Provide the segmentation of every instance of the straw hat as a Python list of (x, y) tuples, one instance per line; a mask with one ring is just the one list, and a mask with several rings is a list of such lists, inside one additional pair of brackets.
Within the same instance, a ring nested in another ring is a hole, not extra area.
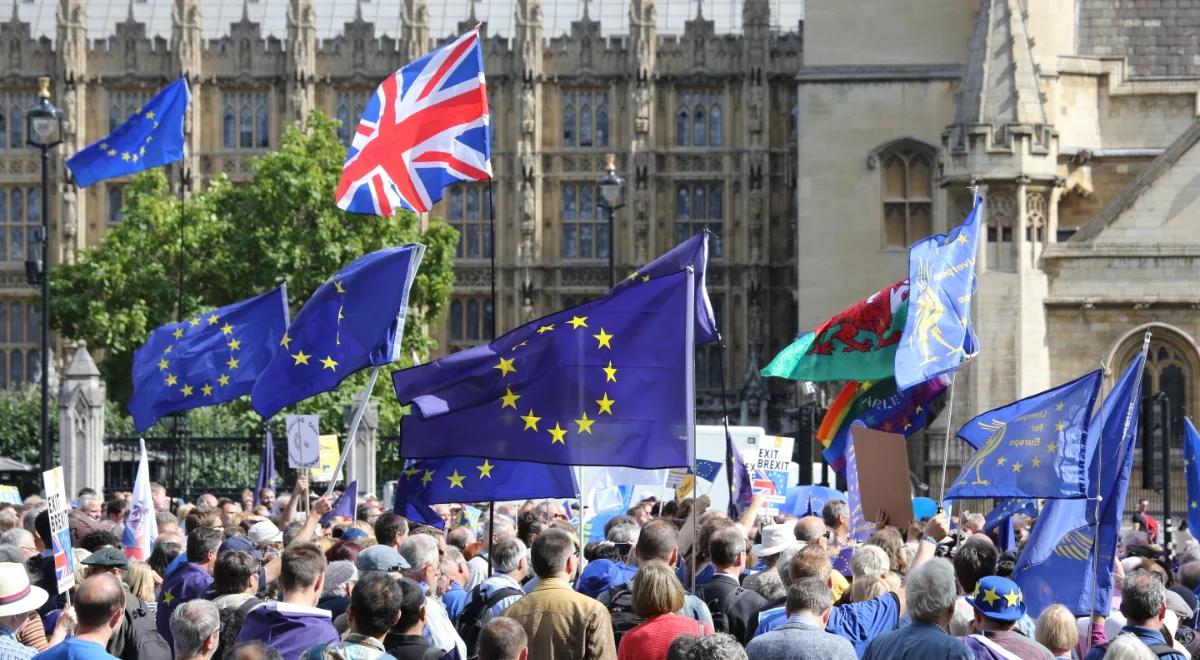
[(48, 600), (48, 593), (40, 587), (31, 585), (27, 572), (23, 565), (17, 563), (5, 562), (0, 564), (0, 616), (9, 616), (27, 613), (38, 609)]

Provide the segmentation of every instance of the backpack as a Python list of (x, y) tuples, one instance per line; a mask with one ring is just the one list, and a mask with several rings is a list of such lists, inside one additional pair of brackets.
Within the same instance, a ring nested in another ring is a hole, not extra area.
[(714, 631), (718, 633), (731, 633), (731, 628), (729, 616), (726, 612), (732, 610), (735, 603), (746, 593), (752, 591), (739, 586), (734, 591), (729, 593), (723, 601), (715, 597), (707, 600), (705, 602), (709, 609), (713, 622)]
[(466, 605), (461, 612), (455, 627), (460, 637), (466, 646), (468, 658), (476, 657), (476, 645), (482, 625), (482, 615), (503, 600), (513, 596), (524, 595), (524, 591), (511, 587), (504, 587), (494, 592), (485, 600), (481, 594), (482, 583), (473, 589)]
[(155, 617), (151, 617), (144, 604), (139, 599), (139, 607), (132, 610), (127, 608), (125, 625), (118, 635), (122, 640), (120, 652), (115, 655), (125, 660), (171, 660), (174, 652), (157, 630)]
[(634, 612), (632, 591), (630, 583), (612, 587), (606, 592), (607, 598), (607, 608), (609, 612), (612, 624), (615, 643), (619, 645), (623, 635), (644, 622), (645, 618), (638, 615)]
[(213, 658), (223, 658), (236, 644), (246, 617), (250, 611), (264, 602), (260, 599), (253, 596), (248, 599), (238, 608), (228, 608), (221, 610), (219, 614), (220, 628), (218, 648), (214, 654)]
[[(1180, 654), (1178, 650), (1171, 646), (1166, 644), (1155, 643), (1146, 645), (1150, 651), (1160, 658)], [(1112, 640), (1110, 640), (1092, 647), (1094, 649), (1098, 648), (1107, 651), (1109, 644)]]

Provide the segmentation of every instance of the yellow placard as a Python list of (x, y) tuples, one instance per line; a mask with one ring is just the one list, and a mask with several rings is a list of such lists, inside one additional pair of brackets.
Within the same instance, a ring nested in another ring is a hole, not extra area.
[(313, 475), (310, 479), (314, 482), (329, 482), (332, 478), (334, 469), (338, 461), (340, 454), (338, 439), (337, 435), (319, 435), (319, 465), (313, 469)]
[(687, 473), (676, 487), (675, 492), (677, 502), (681, 502), (692, 494), (693, 490), (695, 476)]

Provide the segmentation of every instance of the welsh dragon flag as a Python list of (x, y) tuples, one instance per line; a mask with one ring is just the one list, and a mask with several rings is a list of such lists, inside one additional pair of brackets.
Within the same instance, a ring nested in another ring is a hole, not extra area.
[(762, 371), (762, 375), (801, 381), (832, 381), (836, 380), (869, 381), (893, 377), (896, 351), (903, 332), (907, 315), (909, 283), (906, 278), (887, 287), (837, 314), (814, 330), (800, 337), (778, 354)]

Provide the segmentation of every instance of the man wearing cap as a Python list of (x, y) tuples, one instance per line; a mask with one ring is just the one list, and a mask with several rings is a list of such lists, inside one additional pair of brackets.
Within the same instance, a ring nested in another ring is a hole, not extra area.
[(401, 571), (409, 568), (409, 564), (398, 551), (387, 545), (374, 545), (361, 551), (356, 558), (355, 565), (360, 572), (373, 571), (380, 571), (398, 576)]
[(786, 549), (796, 544), (791, 527), (786, 524), (764, 526), (761, 531), (761, 542), (753, 546), (750, 551), (753, 556), (764, 565), (764, 569), (746, 577), (741, 583), (744, 588), (755, 591), (760, 594), (786, 591), (776, 567), (781, 552)]
[(282, 550), (284, 536), (282, 531), (272, 522), (268, 520), (262, 520), (251, 526), (247, 532), (247, 538), (256, 549), (265, 554)]
[[(25, 566), (16, 563), (6, 562), (0, 564), (0, 657), (15, 660), (26, 660), (37, 654), (37, 650), (20, 642), (17, 634), (27, 623), (30, 614), (35, 612), (49, 599), (49, 594), (43, 589), (31, 584)], [(49, 641), (50, 647), (62, 641), (75, 626), (73, 609), (67, 608), (60, 617), (53, 636)]]
[(1052, 660), (1053, 656), (1049, 650), (1032, 640), (1012, 630), (1016, 622), (1024, 616), (1026, 609), (1019, 586), (1008, 578), (997, 576), (986, 576), (978, 581), (974, 591), (966, 600), (974, 609), (973, 633), (963, 639), (976, 659), (1008, 658), (1014, 656), (1025, 659), (1037, 659)]
[[(1162, 660), (1184, 660), (1185, 656), (1167, 645), (1163, 630), (1163, 622), (1167, 609), (1164, 585), (1158, 576), (1146, 570), (1138, 569), (1128, 573), (1122, 582), (1120, 611), (1125, 617), (1128, 623), (1122, 628), (1121, 633), (1130, 633), (1134, 635)], [(1107, 644), (1093, 646), (1084, 660), (1103, 660), (1107, 651)]]

